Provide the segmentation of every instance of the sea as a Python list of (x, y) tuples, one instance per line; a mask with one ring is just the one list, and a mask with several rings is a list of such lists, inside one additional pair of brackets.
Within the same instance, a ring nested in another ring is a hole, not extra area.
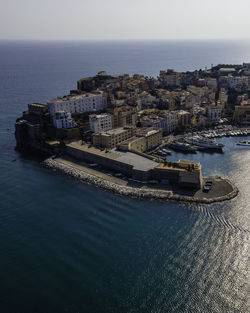
[(181, 71), (209, 68), (219, 63), (238, 64), (250, 61), (250, 41), (238, 40), (203, 40), (187, 41), (0, 41), (0, 262), (0, 313), (7, 313), (67, 313), (161, 313), (165, 312), (184, 313), (250, 313), (249, 238), (250, 234), (250, 149), (235, 144), (241, 137), (229, 137), (217, 139), (225, 145), (224, 152), (211, 154), (200, 152), (195, 155), (185, 155), (174, 152), (168, 160), (187, 159), (201, 161), (204, 175), (217, 175), (229, 178), (241, 191), (234, 200), (210, 205), (138, 200), (117, 195), (77, 181), (62, 174), (42, 167), (39, 159), (15, 151), (14, 122), (27, 108), (27, 103), (38, 102), (45, 103), (52, 98), (67, 94), (70, 89), (76, 89), (76, 81), (83, 77), (91, 76), (102, 70), (110, 74), (137, 73), (156, 77), (160, 71), (170, 68)]

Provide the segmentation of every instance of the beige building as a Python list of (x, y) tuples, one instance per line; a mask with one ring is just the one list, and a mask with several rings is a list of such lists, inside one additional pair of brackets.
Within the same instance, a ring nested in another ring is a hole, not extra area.
[(98, 132), (93, 134), (92, 138), (93, 144), (95, 147), (108, 148), (113, 148), (117, 146), (120, 143), (124, 141), (133, 136), (135, 132), (135, 128), (133, 127), (125, 127), (121, 128), (118, 128), (106, 131), (107, 132)]
[(162, 140), (162, 130), (160, 129), (156, 130), (151, 130), (147, 131), (146, 136), (145, 134), (147, 150), (149, 150), (156, 147), (161, 144)]
[(119, 144), (119, 148), (122, 150), (129, 151), (136, 151), (143, 152), (147, 150), (146, 138), (144, 137), (138, 137), (134, 136), (126, 140)]
[(123, 106), (112, 109), (110, 112), (113, 116), (113, 128), (121, 127), (125, 127), (126, 126), (131, 125), (135, 126), (137, 121), (137, 115), (136, 108), (132, 107), (133, 106), (125, 105), (127, 106)]
[(134, 151), (144, 152), (146, 151), (154, 148), (161, 144), (162, 140), (162, 130), (160, 129), (145, 128), (141, 129), (138, 129), (135, 136), (126, 140), (126, 141), (122, 142), (119, 146), (120, 149)]
[(182, 110), (180, 112), (179, 110), (177, 115), (178, 119), (178, 124), (181, 126), (186, 126), (191, 124), (191, 114), (189, 112)]
[(250, 122), (250, 104), (245, 105), (235, 106), (234, 119), (236, 122), (241, 123), (245, 123), (249, 124)]

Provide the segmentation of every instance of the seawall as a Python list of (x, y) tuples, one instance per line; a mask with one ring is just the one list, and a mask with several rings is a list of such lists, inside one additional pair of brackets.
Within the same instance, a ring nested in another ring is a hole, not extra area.
[(210, 198), (190, 196), (186, 195), (179, 194), (171, 190), (164, 190), (148, 188), (142, 188), (127, 186), (117, 183), (112, 182), (112, 177), (107, 176), (106, 178), (100, 177), (94, 174), (87, 173), (87, 167), (84, 171), (84, 167), (78, 168), (72, 162), (70, 165), (63, 163), (56, 159), (49, 158), (42, 162), (45, 167), (60, 171), (65, 174), (87, 183), (92, 184), (98, 187), (124, 196), (128, 196), (133, 198), (146, 199), (156, 199), (174, 201), (201, 203), (208, 204), (230, 200), (237, 196), (239, 191), (237, 187), (232, 184), (228, 179), (222, 179), (230, 185), (232, 190), (228, 193), (222, 196)]

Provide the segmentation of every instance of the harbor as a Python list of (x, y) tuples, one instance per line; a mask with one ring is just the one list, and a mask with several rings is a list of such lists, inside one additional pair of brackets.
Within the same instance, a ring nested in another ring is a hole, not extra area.
[[(188, 132), (184, 134), (175, 136), (173, 135), (169, 136), (164, 139), (164, 143), (159, 147), (150, 153), (156, 158), (161, 157), (166, 157), (172, 154), (173, 151), (179, 152), (187, 154), (189, 153), (194, 154), (199, 151), (204, 152), (214, 152), (223, 153), (224, 145), (216, 141), (217, 138), (228, 137), (239, 137), (244, 136), (246, 137), (250, 135), (250, 127), (238, 127), (230, 125), (222, 125), (209, 130), (205, 130), (197, 132)], [(250, 146), (249, 140), (238, 140), (237, 145), (246, 146)]]

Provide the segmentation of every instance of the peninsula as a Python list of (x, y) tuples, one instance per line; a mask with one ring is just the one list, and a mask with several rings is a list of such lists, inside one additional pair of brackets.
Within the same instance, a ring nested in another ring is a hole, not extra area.
[(28, 104), (28, 109), (15, 123), (16, 148), (19, 150), (36, 151), (50, 157), (43, 162), (46, 166), (62, 171), (76, 178), (123, 195), (142, 198), (152, 198), (210, 203), (230, 199), (237, 195), (238, 190), (229, 180), (218, 177), (203, 178), (201, 163), (184, 159), (173, 162), (166, 161), (166, 155), (171, 153), (170, 148), (188, 153), (194, 153), (198, 150), (208, 151), (213, 150), (221, 152), (224, 146), (217, 143), (212, 137), (245, 134), (250, 134), (250, 63), (243, 63), (243, 65), (220, 65), (207, 69), (190, 72), (161, 71), (157, 78), (136, 74), (132, 76), (126, 74), (115, 76), (100, 71), (96, 76), (80, 79), (77, 83), (77, 89), (70, 91), (69, 95), (52, 99), (45, 104), (37, 103)]

